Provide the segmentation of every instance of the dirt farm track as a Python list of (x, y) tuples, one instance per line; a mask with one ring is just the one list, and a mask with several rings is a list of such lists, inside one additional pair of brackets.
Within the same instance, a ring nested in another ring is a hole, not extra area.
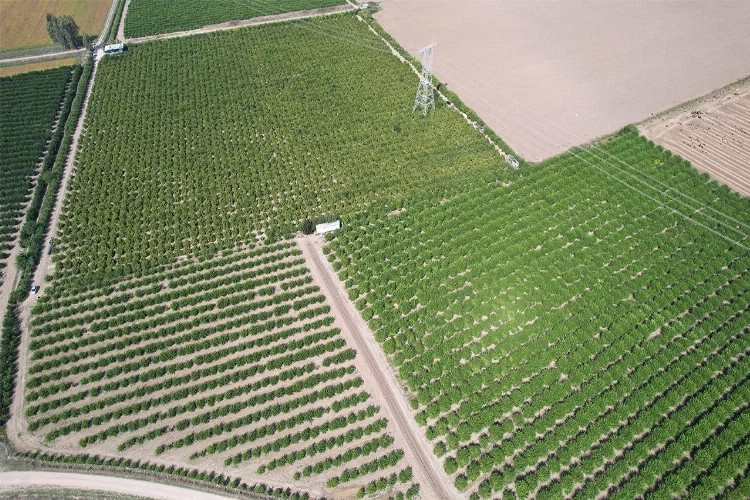
[(750, 74), (750, 37), (746, 36), (750, 20), (750, 3), (742, 0), (637, 2), (632, 0), (559, 2), (546, 0), (532, 1), (440, 0), (383, 0), (376, 18), (412, 55), (429, 43), (438, 42), (433, 63), (433, 73), (484, 119), (508, 144), (529, 161), (538, 161), (601, 136), (729, 84)]

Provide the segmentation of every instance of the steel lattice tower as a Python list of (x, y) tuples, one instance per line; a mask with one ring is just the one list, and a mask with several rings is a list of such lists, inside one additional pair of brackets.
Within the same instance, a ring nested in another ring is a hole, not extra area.
[(433, 88), (431, 82), (431, 68), (433, 57), (434, 48), (438, 43), (434, 43), (421, 49), (418, 53), (422, 55), (422, 72), (413, 108), (413, 113), (417, 108), (421, 108), (424, 116), (426, 116), (429, 110), (435, 108)]

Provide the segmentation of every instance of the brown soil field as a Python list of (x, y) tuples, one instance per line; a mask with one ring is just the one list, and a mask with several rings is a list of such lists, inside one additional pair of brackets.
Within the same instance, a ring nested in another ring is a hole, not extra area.
[(697, 170), (707, 173), (714, 179), (744, 196), (750, 196), (750, 81), (746, 81), (742, 84), (734, 85), (675, 110), (646, 121), (639, 126), (640, 132), (651, 140), (690, 161)]
[(20, 65), (6, 66), (0, 67), (0, 77), (11, 76), (24, 73), (54, 68), (64, 66), (70, 66), (75, 64), (78, 58), (64, 58), (54, 60)]
[(437, 42), (432, 72), (452, 90), (519, 154), (530, 161), (538, 161), (645, 119), (654, 114), (707, 93), (750, 74), (750, 2), (737, 1), (689, 2), (638, 2), (633, 0), (557, 2), (553, 1), (411, 0), (382, 0), (376, 19), (412, 54), (432, 42)]
[[(30, 351), (23, 357), (20, 368), (24, 390), (23, 416), (9, 431), (17, 447), (125, 457), (225, 474), (247, 482), (306, 491), (315, 496), (351, 498), (372, 481), (397, 474), (410, 466), (409, 455), (337, 485), (328, 482), (333, 478), (407, 448), (373, 381), (359, 368), (361, 360), (342, 333), (343, 321), (333, 316), (295, 242), (240, 249), (203, 261), (187, 258), (174, 265), (138, 279), (127, 279), (91, 291), (68, 293), (63, 281), (39, 298), (31, 317)], [(407, 491), (412, 480), (397, 483), (391, 491)]]
[(95, 35), (99, 33), (103, 26), (112, 3), (111, 0), (1, 0), (0, 5), (0, 51), (8, 51), (53, 45), (46, 30), (45, 13), (50, 12), (56, 15), (68, 14), (72, 16), (80, 28), (81, 33)]

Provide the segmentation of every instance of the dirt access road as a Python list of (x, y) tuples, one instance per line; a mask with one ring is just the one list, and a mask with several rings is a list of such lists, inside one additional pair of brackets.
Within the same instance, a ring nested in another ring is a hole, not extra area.
[(437, 41), (432, 71), (513, 148), (529, 161), (538, 161), (617, 130), (750, 75), (750, 2), (718, 0), (708, 2), (686, 1), (675, 2), (620, 0), (602, 2), (594, 0), (564, 1), (410, 0), (382, 0), (375, 19), (414, 56), (420, 48)]
[(55, 487), (105, 491), (166, 500), (226, 500), (230, 497), (159, 483), (143, 481), (118, 477), (69, 473), (34, 471), (16, 471), (12, 472), (0, 472), (0, 493), (6, 488), (37, 486), (51, 486)]
[[(83, 125), (101, 54), (100, 52), (95, 59), (89, 84), (85, 91), (84, 100), (80, 117), (73, 135), (70, 153), (67, 158), (60, 187), (56, 197), (50, 222), (43, 244), (42, 254), (34, 274), (33, 283), (41, 287), (37, 295), (29, 295), (19, 308), (19, 317), (22, 331), (19, 349), (16, 383), (11, 409), (11, 414), (6, 426), (6, 433), (16, 449), (27, 451), (42, 448), (42, 443), (27, 432), (28, 425), (24, 415), (23, 405), (24, 401), (26, 374), (28, 370), (29, 361), (30, 325), (30, 312), (38, 297), (44, 294), (48, 279), (54, 269), (50, 254), (50, 247), (55, 237), (67, 187), (73, 174), (73, 167), (78, 147), (78, 142), (83, 130)], [(15, 271), (15, 262), (11, 262), (8, 267), (13, 266)]]
[(223, 23), (207, 26), (193, 30), (126, 39), (124, 36), (124, 21), (126, 17), (126, 10), (131, 0), (128, 0), (125, 7), (120, 25), (118, 29), (118, 38), (122, 40), (126, 43), (139, 43), (156, 40), (189, 36), (239, 28), (279, 22), (334, 14), (356, 10), (356, 8), (349, 3), (333, 7), (291, 12), (273, 15), (258, 17), (246, 20), (231, 21)]
[[(374, 381), (383, 402), (381, 407), (389, 413), (404, 444), (407, 458), (414, 468), (415, 479), (423, 486), (423, 498), (440, 499), (460, 498), (437, 460), (407, 407), (406, 402), (383, 354), (354, 308), (345, 298), (343, 287), (327, 263), (321, 260), (320, 251), (310, 245), (302, 245), (311, 265), (311, 271), (325, 292), (333, 310), (352, 332), (347, 340), (353, 343), (364, 360), (367, 378)], [(27, 425), (23, 413), (23, 395), (25, 391), (25, 375), (28, 368), (29, 344), (29, 314), (35, 299), (33, 295), (24, 304), (21, 311), (23, 330), (19, 363), (19, 375), (8, 430), (9, 437), (18, 450), (39, 449), (41, 444), (26, 432)], [(93, 87), (98, 67), (98, 60), (85, 97), (82, 113), (74, 137), (72, 152), (67, 161), (62, 184), (53, 212), (49, 230), (44, 245), (42, 259), (35, 274), (35, 283), (43, 284), (42, 293), (45, 289), (47, 279), (54, 268), (49, 256), (50, 241), (54, 238), (65, 195), (73, 173), (73, 168), (91, 91)], [(133, 493), (140, 492), (129, 488), (133, 484), (128, 480), (113, 479), (99, 484), (99, 476), (75, 475), (87, 479), (88, 483), (79, 481), (74, 484), (78, 487), (87, 484), (106, 490)], [(302, 13), (283, 14), (270, 19), (256, 19), (247, 24), (258, 24), (321, 15), (319, 10)], [(176, 33), (153, 38), (170, 38), (244, 26), (240, 22), (230, 26), (222, 25), (206, 28), (188, 33)], [(181, 498), (200, 498), (191, 491), (181, 494)], [(353, 9), (351, 5), (328, 12)], [(155, 486), (161, 489), (162, 485), (150, 485), (152, 493)]]
[[(16, 255), (20, 252), (19, 241), (20, 232), (14, 241), (13, 247), (8, 258), (8, 264), (5, 270), (4, 280), (0, 292), (0, 318), (4, 317), (9, 297), (16, 285), (18, 277), (18, 269), (15, 264)], [(77, 55), (84, 53), (85, 49), (64, 51), (46, 55), (16, 58), (2, 61), (13, 61), (21, 64), (28, 61), (56, 58), (61, 54), (66, 53)], [(97, 43), (101, 44), (106, 38), (113, 20), (118, 0), (113, 0), (103, 29)], [(77, 126), (69, 160), (71, 164), (77, 147), (77, 141), (80, 136), (85, 108), (84, 103), (84, 110)], [(44, 243), (44, 252), (41, 260), (45, 262), (45, 268), (49, 266), (49, 258), (48, 254), (51, 229)], [(60, 193), (64, 193), (71, 168), (66, 163), (66, 169), (62, 187)], [(56, 228), (59, 215), (59, 209), (52, 217), (51, 225)], [(39, 270), (42, 266), (40, 262), (34, 277), (35, 284), (39, 274)], [(57, 201), (61, 201), (63, 195), (58, 193)], [(22, 220), (24, 220), (28, 203), (25, 208)], [(88, 93), (84, 102), (88, 103)], [(58, 126), (56, 121), (54, 127)], [(93, 74), (91, 80), (93, 83)]]
[(421, 497), (432, 500), (458, 498), (458, 493), (430, 448), (422, 429), (420, 429), (406, 403), (407, 400), (390, 368), (386, 358), (371, 332), (352, 303), (348, 299), (343, 285), (330, 264), (322, 253), (322, 236), (310, 236), (296, 240), (311, 271), (314, 283), (318, 285), (331, 308), (333, 317), (347, 327), (342, 329), (342, 334), (349, 345), (354, 347), (360, 361), (357, 365), (364, 379), (374, 381), (376, 390), (373, 394), (379, 405), (393, 418), (396, 441), (406, 445), (404, 452), (408, 462), (412, 465), (415, 478), (422, 485)]

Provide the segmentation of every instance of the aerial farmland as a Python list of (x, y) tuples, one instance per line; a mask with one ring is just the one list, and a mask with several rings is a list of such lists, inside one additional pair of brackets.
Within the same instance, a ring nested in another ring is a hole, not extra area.
[(439, 55), (435, 58), (434, 73), (528, 161), (537, 162), (612, 133), (630, 123), (639, 122), (665, 110), (704, 95), (750, 74), (750, 39), (745, 31), (750, 19), (750, 4), (736, 1), (684, 2), (678, 10), (668, 2), (635, 2), (630, 0), (559, 2), (504, 2), (435, 0), (426, 14), (423, 0), (383, 0), (375, 19), (411, 53), (434, 41), (439, 41)]
[[(81, 50), (76, 64), (0, 78), (4, 134), (18, 139), (2, 141), (3, 169), (3, 255), (0, 403), (8, 463), (0, 473), (0, 486), (66, 488), (64, 474), (78, 473), (77, 488), (101, 490), (93, 474), (106, 475), (113, 491), (182, 499), (192, 491), (207, 498), (372, 499), (744, 498), (750, 496), (748, 473), (750, 450), (750, 203), (747, 194), (746, 83), (729, 85), (750, 73), (742, 62), (750, 37), (739, 28), (750, 14), (743, 6), (655, 6), (637, 16), (626, 1), (589, 13), (593, 35), (626, 40), (629, 22), (657, 26), (659, 16), (727, 20), (721, 33), (704, 26), (694, 37), (714, 66), (704, 77), (683, 83), (678, 72), (692, 69), (665, 41), (671, 76), (678, 84), (657, 86), (641, 64), (614, 66), (613, 58), (578, 54), (596, 63), (569, 77), (557, 91), (582, 105), (577, 122), (539, 93), (522, 65), (554, 64), (557, 38), (537, 39), (529, 50), (514, 52), (517, 84), (539, 100), (519, 94), (502, 77), (491, 91), (476, 51), (482, 26), (468, 32), (474, 15), (497, 20), (500, 7), (437, 1), (428, 22), (415, 25), (419, 2), (391, 0), (365, 6), (334, 0), (235, 2), (114, 0), (92, 51)], [(531, 36), (567, 7), (542, 4), (506, 7), (504, 20)], [(632, 107), (584, 102), (590, 72), (628, 84)], [(641, 42), (620, 47), (619, 61), (638, 60)], [(718, 57), (731, 39), (739, 65)], [(557, 37), (572, 46), (589, 43), (562, 31)], [(523, 109), (532, 110), (505, 123), (497, 117)], [(488, 40), (488, 55), (508, 33)], [(629, 19), (613, 33), (617, 15)]]

